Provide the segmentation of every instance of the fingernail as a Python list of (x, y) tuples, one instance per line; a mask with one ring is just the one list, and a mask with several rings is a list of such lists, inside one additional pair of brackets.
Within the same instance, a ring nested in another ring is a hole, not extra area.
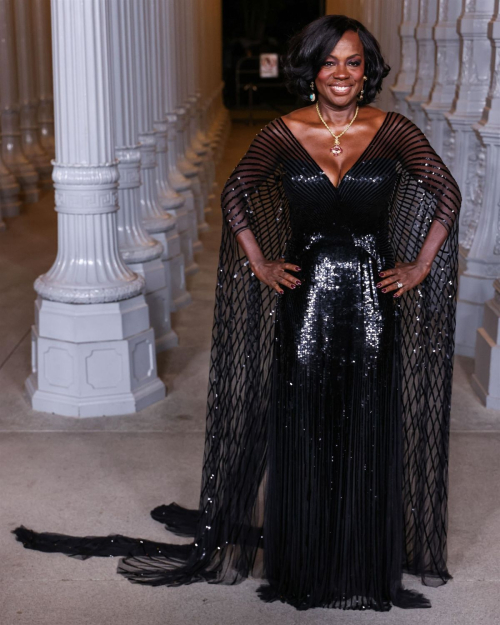
[(294, 285), (293, 283), (291, 286), (292, 289), (295, 289), (296, 287), (295, 283)]
[(395, 298), (400, 296), (396, 293), (396, 295), (395, 293), (393, 297), (395, 297)]
[(296, 284), (299, 285), (302, 283), (298, 280), (296, 280)]
[(385, 293), (387, 290), (387, 288), (383, 288), (382, 291), (383, 292)]
[(300, 267), (296, 266), (295, 268), (298, 272), (300, 269)]
[(381, 283), (379, 283), (375, 286), (380, 287), (381, 287)]
[(382, 272), (380, 272), (379, 275), (383, 277), (385, 274)]
[(282, 290), (278, 291), (281, 293), (279, 294), (284, 294), (284, 291)]

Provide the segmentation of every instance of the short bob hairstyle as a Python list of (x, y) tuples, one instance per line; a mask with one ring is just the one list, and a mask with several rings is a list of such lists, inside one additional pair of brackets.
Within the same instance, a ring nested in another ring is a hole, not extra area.
[(359, 105), (366, 105), (372, 103), (381, 89), (383, 80), (388, 74), (391, 68), (385, 62), (381, 53), (379, 44), (373, 35), (358, 21), (343, 15), (326, 15), (310, 23), (301, 31), (292, 37), (287, 54), (284, 59), (284, 69), (288, 90), (298, 95), (304, 100), (308, 100), (311, 93), (310, 84), (316, 77), (326, 59), (346, 31), (357, 32), (364, 49), (365, 71), (367, 78), (364, 87), (364, 97)]

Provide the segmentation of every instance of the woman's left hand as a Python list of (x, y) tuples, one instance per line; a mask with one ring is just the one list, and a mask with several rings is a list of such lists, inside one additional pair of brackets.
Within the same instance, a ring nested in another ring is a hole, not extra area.
[[(384, 293), (394, 291), (394, 297), (400, 297), (404, 292), (408, 291), (421, 283), (430, 272), (430, 263), (417, 260), (413, 262), (407, 263), (396, 262), (395, 268), (389, 269), (385, 269), (378, 273), (382, 279), (377, 285)], [(398, 287), (398, 283), (403, 285)]]

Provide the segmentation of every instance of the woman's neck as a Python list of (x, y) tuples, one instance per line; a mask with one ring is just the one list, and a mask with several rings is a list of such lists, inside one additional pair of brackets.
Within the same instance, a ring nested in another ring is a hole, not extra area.
[(326, 122), (331, 122), (332, 125), (339, 126), (345, 125), (351, 121), (356, 111), (357, 103), (356, 101), (351, 102), (343, 106), (337, 106), (321, 98), (320, 98), (318, 102), (320, 112)]

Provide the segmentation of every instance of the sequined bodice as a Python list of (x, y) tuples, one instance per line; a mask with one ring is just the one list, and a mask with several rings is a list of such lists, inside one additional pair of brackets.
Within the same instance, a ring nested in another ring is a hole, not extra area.
[(387, 219), (390, 199), (398, 177), (397, 161), (383, 156), (369, 156), (370, 148), (385, 125), (385, 121), (368, 146), (355, 163), (344, 175), (336, 187), (325, 173), (300, 143), (282, 120), (278, 120), (284, 131), (297, 146), (297, 150), (284, 160), (282, 171), (283, 186), (290, 206), (290, 221), (292, 237), (301, 237), (320, 233), (352, 236), (377, 235), (381, 229), (386, 230)]

